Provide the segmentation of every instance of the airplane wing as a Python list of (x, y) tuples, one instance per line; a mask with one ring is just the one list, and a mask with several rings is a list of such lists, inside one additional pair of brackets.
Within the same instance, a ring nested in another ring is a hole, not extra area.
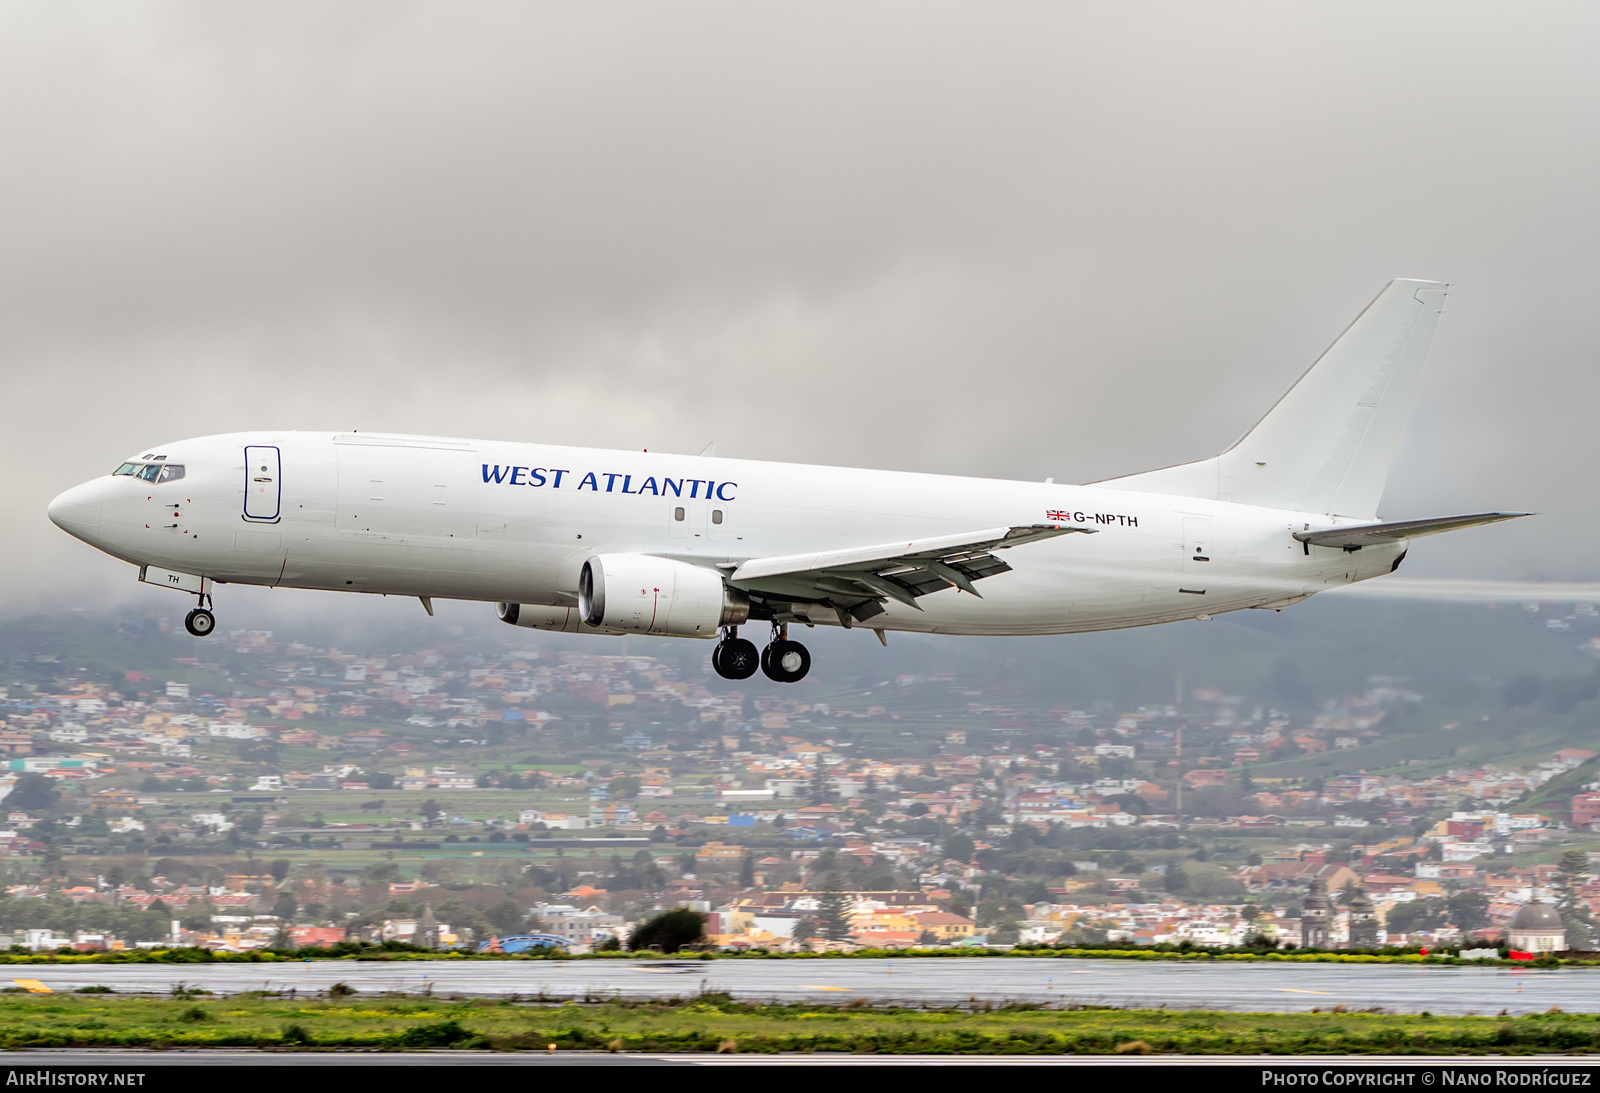
[(1292, 534), (1296, 540), (1312, 545), (1343, 548), (1347, 551), (1359, 550), (1364, 546), (1391, 543), (1464, 528), (1489, 524), (1531, 515), (1524, 512), (1491, 512), (1447, 517), (1302, 530)]
[(751, 559), (739, 564), (728, 577), (731, 584), (769, 600), (829, 604), (838, 614), (842, 625), (848, 626), (883, 612), (883, 603), (890, 599), (920, 610), (917, 598), (952, 586), (981, 598), (973, 582), (1012, 569), (993, 552), (1076, 532), (1093, 533), (1094, 529), (1043, 524), (990, 529), (955, 535), (804, 554)]

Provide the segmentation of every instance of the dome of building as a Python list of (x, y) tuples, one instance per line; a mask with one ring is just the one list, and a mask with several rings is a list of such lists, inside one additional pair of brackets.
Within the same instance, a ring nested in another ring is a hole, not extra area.
[(1534, 901), (1525, 905), (1516, 912), (1510, 923), (1510, 930), (1517, 931), (1563, 930), (1563, 924), (1559, 914), (1553, 906), (1538, 901)]

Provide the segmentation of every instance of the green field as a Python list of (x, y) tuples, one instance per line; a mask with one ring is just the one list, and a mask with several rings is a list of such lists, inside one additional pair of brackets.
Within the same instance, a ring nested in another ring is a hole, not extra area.
[(1415, 1016), (1331, 1011), (1293, 1014), (1097, 1009), (1052, 1010), (1024, 1007), (919, 1010), (807, 1005), (744, 1005), (715, 994), (675, 1002), (593, 1004), (352, 996), (301, 1001), (255, 995), (150, 999), (81, 994), (74, 996), (10, 995), (0, 1000), (0, 1048), (119, 1046), (152, 1047), (250, 1047), (402, 1049), (444, 1047), (493, 1050), (679, 1051), (1072, 1054), (1159, 1053), (1216, 1054), (1504, 1054), (1600, 1051), (1600, 1016), (1555, 1013), (1519, 1018)]

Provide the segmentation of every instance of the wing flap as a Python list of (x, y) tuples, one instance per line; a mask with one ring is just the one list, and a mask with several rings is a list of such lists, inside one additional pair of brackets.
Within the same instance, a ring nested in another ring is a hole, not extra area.
[(810, 602), (832, 605), (846, 627), (881, 612), (883, 603), (890, 600), (921, 610), (917, 598), (952, 587), (981, 597), (973, 583), (1012, 569), (992, 552), (1072, 533), (1094, 533), (1094, 529), (1053, 525), (1033, 525), (989, 529), (978, 532), (808, 554), (752, 559), (740, 564), (729, 576), (729, 582), (769, 601)]
[(805, 554), (752, 559), (741, 564), (729, 577), (734, 581), (748, 581), (769, 577), (798, 575), (811, 572), (836, 571), (882, 565), (897, 561), (910, 565), (928, 558), (948, 564), (961, 561), (969, 555), (975, 560), (992, 550), (1007, 548), (1075, 532), (1093, 533), (1093, 529), (1050, 525), (1033, 525), (1024, 527), (995, 528), (972, 533)]
[(1305, 530), (1293, 532), (1294, 539), (1310, 545), (1341, 548), (1351, 552), (1365, 546), (1392, 543), (1465, 528), (1490, 524), (1532, 515), (1524, 512), (1491, 512), (1454, 516)]

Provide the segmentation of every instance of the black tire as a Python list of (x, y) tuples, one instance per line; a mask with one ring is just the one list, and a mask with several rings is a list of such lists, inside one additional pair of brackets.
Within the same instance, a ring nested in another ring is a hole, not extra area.
[(185, 619), (185, 628), (192, 635), (198, 637), (208, 637), (215, 631), (216, 621), (212, 612), (202, 608), (198, 608), (191, 611)]
[(805, 646), (798, 642), (780, 639), (769, 644), (762, 654), (762, 667), (767, 677), (777, 682), (788, 683), (798, 682), (808, 674), (811, 664), (811, 656)]
[(719, 675), (729, 680), (742, 680), (753, 676), (760, 666), (761, 656), (755, 645), (744, 638), (733, 638), (720, 642), (713, 654), (712, 665)]

